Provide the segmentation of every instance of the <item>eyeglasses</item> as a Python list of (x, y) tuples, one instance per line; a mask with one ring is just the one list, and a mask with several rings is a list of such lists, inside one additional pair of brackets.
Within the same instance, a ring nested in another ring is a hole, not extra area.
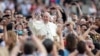
[(71, 24), (66, 24), (66, 26), (69, 26)]
[(22, 17), (16, 17), (19, 18), (24, 18)]

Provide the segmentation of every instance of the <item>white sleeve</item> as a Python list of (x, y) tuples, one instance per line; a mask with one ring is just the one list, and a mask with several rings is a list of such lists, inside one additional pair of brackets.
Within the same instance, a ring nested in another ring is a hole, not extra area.
[(44, 53), (36, 52), (32, 55), (37, 56), (48, 56)]
[(31, 33), (36, 34), (36, 32), (34, 31), (36, 31), (32, 21), (29, 21), (28, 23), (29, 29), (33, 32)]

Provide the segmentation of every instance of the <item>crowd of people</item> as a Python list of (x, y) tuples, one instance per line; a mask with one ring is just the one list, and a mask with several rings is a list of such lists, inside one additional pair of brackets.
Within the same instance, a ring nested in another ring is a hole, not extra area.
[(100, 5), (100, 0), (0, 0), (0, 56), (100, 56)]

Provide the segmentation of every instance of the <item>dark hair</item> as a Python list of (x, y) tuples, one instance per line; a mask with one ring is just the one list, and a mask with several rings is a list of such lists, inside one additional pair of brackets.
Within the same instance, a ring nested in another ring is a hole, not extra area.
[(0, 29), (0, 33), (3, 33), (5, 31), (2, 29)]
[(53, 7), (49, 9), (54, 10), (57, 8)]
[(89, 27), (85, 24), (83, 24), (79, 26), (82, 28), (84, 26), (86, 26), (87, 29), (84, 29), (85, 32)]
[(8, 18), (10, 15), (4, 15), (3, 18), (6, 17)]
[(0, 38), (0, 45), (1, 43), (1, 42), (4, 40)]
[(35, 48), (32, 41), (28, 41), (28, 39), (24, 44), (24, 54), (32, 54), (35, 49)]
[(9, 23), (7, 26), (7, 31), (14, 29), (13, 28), (13, 23)]
[(87, 22), (89, 18), (88, 17), (88, 16), (85, 15), (81, 17), (86, 20)]
[(4, 12), (5, 14), (7, 10), (11, 11), (11, 9), (5, 9)]
[(48, 53), (50, 53), (53, 49), (53, 41), (49, 39), (45, 39), (43, 42), (43, 44), (45, 47)]
[(26, 28), (28, 32), (28, 36), (31, 36), (32, 33), (30, 29), (28, 28), (30, 27), (26, 27)]
[(80, 54), (84, 54), (86, 50), (86, 46), (85, 42), (81, 41), (79, 41), (77, 45), (77, 49)]
[(32, 19), (32, 16), (30, 15), (26, 17), (26, 20), (29, 21), (31, 17)]
[(70, 26), (70, 24), (66, 24), (66, 26)]
[(77, 43), (76, 37), (73, 33), (69, 33), (66, 38), (66, 40), (67, 44), (65, 45), (67, 45), (66, 48), (68, 51), (72, 52), (76, 49)]
[(96, 49), (100, 50), (100, 43), (95, 41), (94, 44)]
[(4, 15), (2, 16), (4, 17), (0, 18), (0, 22), (1, 22), (6, 19), (10, 19), (9, 18), (10, 15)]

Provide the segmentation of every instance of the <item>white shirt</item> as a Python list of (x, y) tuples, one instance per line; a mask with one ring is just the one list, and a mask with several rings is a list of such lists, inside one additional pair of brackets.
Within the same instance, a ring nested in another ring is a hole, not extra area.
[(5, 8), (6, 10), (6, 4), (5, 6), (4, 2), (0, 2), (0, 11), (3, 12), (4, 12)]
[(44, 53), (39, 52), (35, 52), (32, 54), (27, 54), (29, 55), (24, 54), (21, 56), (46, 56), (46, 54)]
[(29, 10), (31, 6), (30, 4), (22, 4), (20, 5), (21, 7), (23, 16), (24, 15), (28, 15)]
[(5, 41), (2, 41), (0, 44), (1, 47), (5, 47), (6, 46)]
[(90, 15), (92, 13), (96, 13), (96, 9), (91, 7), (90, 6), (89, 11)]
[(76, 56), (88, 56), (85, 54), (79, 54)]
[(58, 36), (57, 35), (56, 33), (57, 27), (57, 25), (51, 22), (46, 23), (48, 24), (44, 24), (44, 22), (40, 21), (32, 21), (32, 19), (29, 23), (30, 30), (34, 33), (32, 34), (39, 35), (43, 35), (41, 36), (45, 35), (45, 38), (48, 38), (54, 41), (54, 37)]

